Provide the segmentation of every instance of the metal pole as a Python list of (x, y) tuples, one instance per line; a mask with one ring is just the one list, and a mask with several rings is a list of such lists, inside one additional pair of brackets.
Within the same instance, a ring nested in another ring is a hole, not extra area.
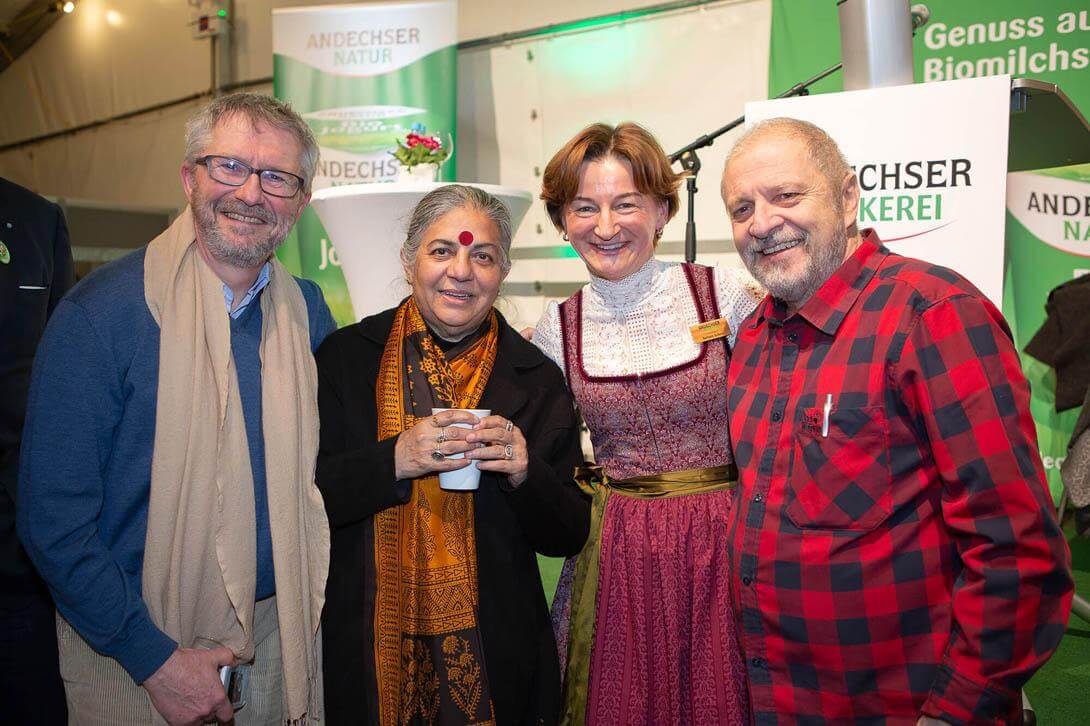
[(209, 37), (210, 57), (210, 89), (214, 98), (220, 95), (217, 67), (217, 38), (214, 34)]
[(1090, 604), (1082, 597), (1076, 593), (1073, 597), (1071, 612), (1086, 622), (1090, 624)]
[(682, 166), (690, 173), (687, 179), (687, 194), (688, 204), (684, 251), (686, 262), (692, 263), (696, 261), (697, 248), (695, 218), (695, 197), (697, 190), (697, 176), (701, 165), (695, 151), (689, 151), (681, 159)]
[[(683, 168), (689, 172), (687, 179), (688, 218), (686, 226), (685, 257), (687, 262), (695, 262), (697, 250), (695, 219), (695, 195), (697, 191), (696, 176), (700, 169), (700, 162), (696, 154), (696, 150), (710, 146), (718, 137), (742, 124), (745, 116), (740, 116), (722, 127), (708, 134), (703, 135), (694, 141), (670, 155), (669, 159), (671, 163), (680, 162)], [(806, 80), (796, 84), (775, 98), (784, 98), (808, 94), (809, 86), (842, 68), (839, 63)]]
[(852, 90), (910, 84), (914, 82), (912, 43), (912, 17), (907, 0), (839, 0), (838, 8), (845, 90)]

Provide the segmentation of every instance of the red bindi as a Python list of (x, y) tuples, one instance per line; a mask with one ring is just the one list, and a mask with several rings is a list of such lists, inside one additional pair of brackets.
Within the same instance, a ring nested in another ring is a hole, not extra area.
[(459, 243), (464, 246), (468, 246), (472, 244), (474, 240), (474, 236), (469, 230), (460, 232), (458, 239)]

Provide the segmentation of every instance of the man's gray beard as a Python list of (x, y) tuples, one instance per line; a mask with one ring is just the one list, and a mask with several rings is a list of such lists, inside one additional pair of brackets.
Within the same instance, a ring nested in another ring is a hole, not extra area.
[[(757, 281), (766, 288), (773, 297), (796, 309), (806, 302), (842, 265), (847, 247), (847, 233), (839, 227), (833, 239), (826, 244), (815, 246), (809, 245), (811, 238), (807, 236), (802, 243), (809, 259), (804, 274), (797, 277), (788, 277), (777, 267), (759, 267), (755, 264), (762, 255), (759, 251), (752, 249), (742, 256), (746, 266)], [(768, 248), (792, 239), (793, 235), (788, 233), (774, 235), (764, 241), (763, 247)]]
[(212, 256), (221, 263), (244, 269), (252, 269), (263, 265), (283, 242), (290, 230), (290, 224), (283, 220), (272, 228), (264, 239), (256, 238), (253, 244), (241, 246), (234, 244), (225, 236), (220, 228), (217, 214), (222, 211), (231, 211), (264, 219), (268, 218), (270, 214), (262, 209), (240, 209), (235, 205), (228, 205), (215, 209), (209, 218), (207, 205), (194, 206), (194, 220), (203, 242)]

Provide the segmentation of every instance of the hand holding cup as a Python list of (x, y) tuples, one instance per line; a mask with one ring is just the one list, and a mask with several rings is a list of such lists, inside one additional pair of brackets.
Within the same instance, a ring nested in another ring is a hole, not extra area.
[(481, 419), (465, 410), (444, 410), (417, 422), (413, 427), (402, 432), (398, 437), (395, 447), (395, 474), (398, 479), (412, 479), (434, 473), (457, 470), (468, 466), (471, 462), (465, 459), (450, 459), (445, 457), (473, 450), (478, 444), (465, 441), (469, 429), (452, 426), (457, 423), (475, 425)]
[(474, 444), (483, 444), (483, 448), (476, 448), (466, 454), (466, 458), (477, 460), (477, 466), (482, 471), (492, 471), (506, 475), (511, 485), (517, 487), (524, 482), (528, 474), (528, 451), (523, 432), (511, 421), (499, 415), (490, 415), (481, 419), (466, 437), (466, 442)]

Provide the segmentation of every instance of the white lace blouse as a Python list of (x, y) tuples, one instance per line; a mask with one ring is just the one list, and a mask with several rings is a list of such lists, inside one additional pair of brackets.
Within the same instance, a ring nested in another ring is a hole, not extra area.
[[(665, 369), (694, 359), (700, 351), (690, 332), (690, 326), (699, 322), (698, 312), (681, 265), (651, 259), (635, 273), (616, 282), (595, 277), (583, 288), (582, 319), (584, 369), (588, 374), (598, 376), (643, 374)], [(733, 347), (739, 326), (764, 296), (764, 291), (743, 269), (716, 267), (713, 272), (720, 314), (729, 321), (729, 341)], [(563, 369), (565, 365), (558, 303), (551, 301), (535, 330), (532, 342)]]

